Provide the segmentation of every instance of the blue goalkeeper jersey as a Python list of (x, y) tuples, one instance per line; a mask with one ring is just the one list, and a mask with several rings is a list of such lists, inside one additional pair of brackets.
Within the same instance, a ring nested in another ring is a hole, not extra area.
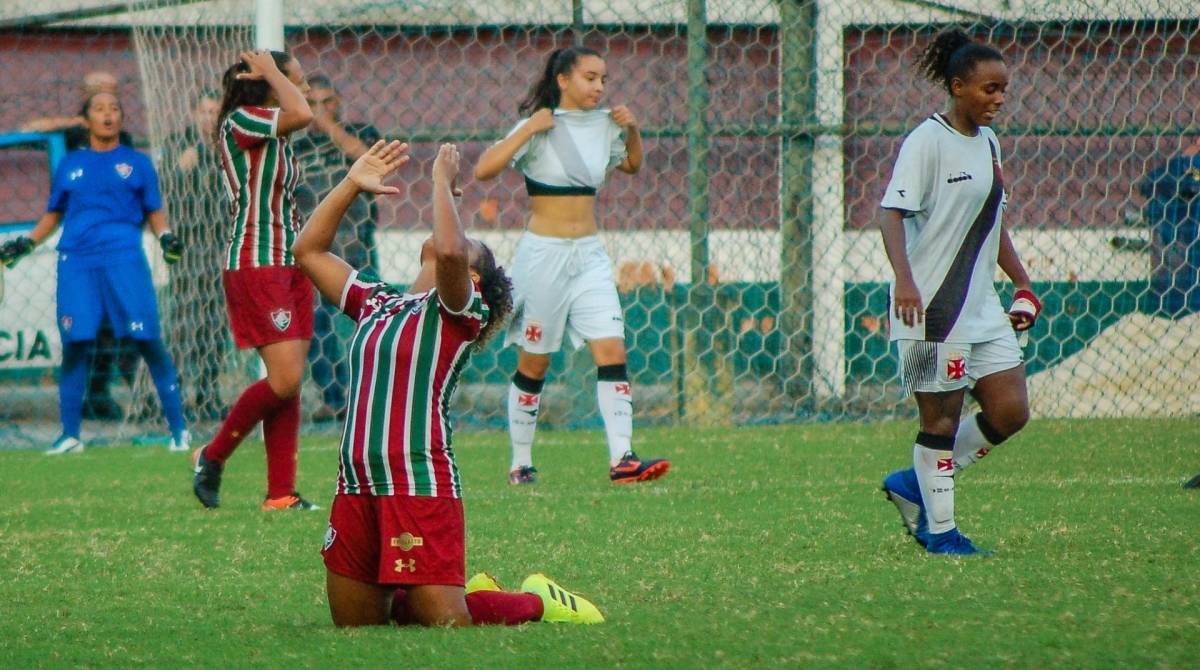
[(54, 178), (46, 210), (62, 213), (62, 235), (57, 247), (60, 252), (95, 254), (136, 249), (140, 250), (142, 229), (147, 214), (162, 208), (157, 174), (148, 156), (126, 146), (120, 145), (114, 149), (100, 152), (87, 148), (71, 152), (61, 161)]

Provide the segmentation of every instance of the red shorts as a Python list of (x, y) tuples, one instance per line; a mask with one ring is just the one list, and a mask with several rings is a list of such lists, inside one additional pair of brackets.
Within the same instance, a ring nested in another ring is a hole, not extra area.
[(314, 297), (312, 284), (299, 268), (294, 266), (269, 266), (228, 271), (223, 273), (223, 283), (230, 324), (237, 346), (242, 349), (257, 347), (288, 340), (311, 340), (313, 333)]
[(362, 583), (385, 585), (436, 585), (465, 586), (465, 529), (462, 499), (408, 496), (338, 495), (334, 499), (322, 552), (327, 570)]

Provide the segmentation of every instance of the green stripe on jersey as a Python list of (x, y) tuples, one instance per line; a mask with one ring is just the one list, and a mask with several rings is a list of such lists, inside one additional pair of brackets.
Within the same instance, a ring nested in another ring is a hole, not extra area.
[(259, 183), (256, 193), (258, 202), (256, 219), (257, 227), (257, 257), (259, 266), (271, 266), (272, 239), (274, 231), (272, 223), (271, 203), (278, 164), (278, 142), (269, 141), (263, 144), (260, 162)]
[(248, 172), (248, 164), (246, 155), (240, 152), (232, 132), (228, 130), (225, 134), (225, 150), (237, 182), (234, 186), (237, 201), (235, 214), (228, 252), (227, 268), (233, 270), (239, 269), (238, 259), (246, 230), (246, 218), (250, 191), (247, 186)]
[(409, 439), (409, 458), (412, 466), (414, 491), (419, 495), (430, 495), (436, 490), (431, 454), (427, 452), (430, 430), (429, 426), (430, 412), (426, 410), (431, 406), (431, 395), (437, 351), (440, 340), (440, 313), (438, 300), (434, 297), (424, 303), (417, 340), (414, 344), (412, 378), (422, 383), (412, 383), (410, 400), (411, 416)]
[(233, 111), (230, 115), (231, 119), (236, 126), (248, 134), (254, 134), (265, 137), (270, 137), (272, 133), (270, 123), (258, 119), (240, 110)]
[[(371, 480), (371, 492), (377, 494), (389, 494), (393, 492), (394, 478), (387, 460), (388, 434), (388, 422), (391, 412), (391, 393), (395, 389), (396, 361), (393, 355), (404, 324), (404, 318), (394, 318), (386, 324), (384, 331), (377, 341), (368, 417), (368, 443), (366, 447), (366, 464)], [(386, 316), (385, 310), (380, 310), (379, 316)], [(380, 320), (373, 317), (372, 322)]]
[(362, 383), (366, 365), (365, 359), (366, 343), (371, 334), (371, 329), (365, 324), (357, 328), (352, 340), (350, 350), (357, 358), (351, 364), (351, 392), (348, 404), (349, 409), (340, 449), (340, 459), (347, 492), (356, 493), (361, 492), (362, 482), (359, 482), (354, 465), (354, 438), (357, 427), (357, 409), (360, 405)]

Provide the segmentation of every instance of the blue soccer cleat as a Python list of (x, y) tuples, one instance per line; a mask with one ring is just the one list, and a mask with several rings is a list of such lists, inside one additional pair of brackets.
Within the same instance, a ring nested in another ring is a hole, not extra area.
[(993, 552), (976, 547), (970, 539), (960, 533), (957, 528), (941, 533), (928, 535), (927, 552), (932, 554), (955, 555), (968, 555), (991, 556)]
[(896, 506), (906, 531), (923, 547), (927, 547), (929, 542), (929, 532), (923, 502), (914, 468), (909, 468), (891, 473), (883, 481), (882, 489), (888, 499)]

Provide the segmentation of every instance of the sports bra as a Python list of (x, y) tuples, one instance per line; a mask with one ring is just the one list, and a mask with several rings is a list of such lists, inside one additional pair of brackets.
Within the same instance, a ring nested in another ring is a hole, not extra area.
[[(516, 152), (510, 164), (524, 174), (528, 195), (536, 196), (595, 195), (611, 171), (626, 159), (626, 150), (622, 130), (612, 119), (609, 109), (581, 110), (556, 110), (552, 112), (555, 124), (552, 129), (535, 135)], [(510, 136), (529, 121), (526, 117), (517, 123), (506, 137)]]

